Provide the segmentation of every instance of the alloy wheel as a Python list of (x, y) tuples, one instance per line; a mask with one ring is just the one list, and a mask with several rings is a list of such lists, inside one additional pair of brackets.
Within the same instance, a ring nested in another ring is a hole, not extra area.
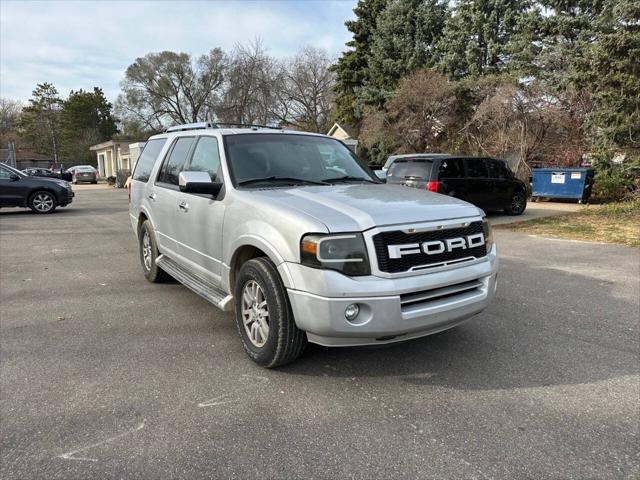
[(524, 199), (522, 195), (520, 194), (516, 194), (512, 197), (511, 204), (511, 210), (515, 213), (519, 213), (523, 210), (524, 206)]
[(34, 208), (39, 212), (44, 213), (49, 212), (54, 206), (54, 200), (50, 194), (44, 193), (38, 193), (33, 199), (32, 203)]
[(261, 286), (254, 280), (250, 280), (244, 285), (242, 293), (242, 314), (243, 324), (248, 337), (254, 346), (260, 348), (266, 343), (269, 333), (269, 314), (268, 307), (264, 292)]
[(150, 239), (149, 232), (145, 230), (143, 234), (142, 241), (142, 251), (144, 266), (147, 271), (150, 271), (152, 267), (152, 248)]

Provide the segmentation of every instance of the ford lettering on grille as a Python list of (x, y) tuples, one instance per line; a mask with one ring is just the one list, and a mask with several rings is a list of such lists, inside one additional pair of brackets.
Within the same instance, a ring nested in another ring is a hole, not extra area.
[(373, 236), (374, 244), (380, 270), (387, 273), (398, 273), (412, 271), (427, 270), (438, 266), (454, 264), (486, 256), (486, 245), (481, 220), (462, 227), (447, 229), (442, 229), (411, 233), (400, 231), (394, 231), (382, 232)]

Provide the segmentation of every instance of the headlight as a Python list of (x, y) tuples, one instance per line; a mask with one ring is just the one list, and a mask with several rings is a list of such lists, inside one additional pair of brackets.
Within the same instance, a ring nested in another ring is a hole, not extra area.
[(308, 234), (303, 237), (301, 243), (301, 263), (306, 266), (336, 270), (350, 276), (365, 275), (370, 275), (370, 267), (363, 236), (359, 233), (345, 233), (343, 234)]
[(482, 221), (483, 223), (483, 230), (485, 242), (486, 250), (488, 254), (491, 250), (494, 242), (493, 238), (492, 229), (488, 220), (487, 220), (485, 216)]

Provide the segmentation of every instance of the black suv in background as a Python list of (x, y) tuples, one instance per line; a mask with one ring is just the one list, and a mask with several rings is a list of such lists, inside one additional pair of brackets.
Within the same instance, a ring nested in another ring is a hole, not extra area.
[(58, 206), (63, 207), (72, 202), (74, 195), (70, 185), (64, 180), (27, 175), (5, 164), (0, 164), (0, 207), (28, 207), (36, 213), (52, 213)]
[(72, 174), (62, 169), (51, 170), (43, 168), (28, 168), (23, 170), (23, 174), (24, 173), (30, 176), (37, 176), (47, 178), (55, 178), (67, 181), (72, 181)]
[(503, 210), (512, 215), (521, 215), (526, 208), (527, 190), (526, 185), (515, 177), (504, 161), (488, 158), (437, 155), (432, 157), (420, 156), (399, 158), (392, 163), (387, 172), (387, 183), (400, 184), (456, 197), (474, 204), (487, 211)]

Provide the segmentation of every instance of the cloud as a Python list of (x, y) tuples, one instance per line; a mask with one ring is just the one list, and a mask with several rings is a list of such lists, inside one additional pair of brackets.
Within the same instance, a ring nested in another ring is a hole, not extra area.
[(356, 0), (334, 1), (284, 1), (168, 2), (126, 1), (98, 2), (47, 2), (33, 1), (23, 2), (3, 0), (0, 4), (0, 96), (26, 100), (37, 83), (52, 82), (64, 96), (71, 90), (88, 89), (98, 86), (103, 88), (108, 98), (114, 100), (119, 91), (119, 83), (127, 66), (146, 53), (166, 50), (183, 51), (197, 56), (217, 46), (229, 51), (237, 43), (245, 43), (259, 36), (272, 55), (279, 57), (291, 56), (302, 46), (309, 45), (324, 48), (332, 55), (340, 54), (350, 36), (343, 23), (354, 16), (352, 12)]

